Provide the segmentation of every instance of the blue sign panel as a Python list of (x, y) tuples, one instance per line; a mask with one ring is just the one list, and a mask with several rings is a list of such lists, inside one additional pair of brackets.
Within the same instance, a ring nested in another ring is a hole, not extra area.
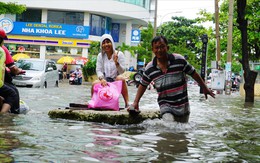
[(111, 35), (113, 38), (114, 42), (119, 42), (119, 38), (120, 24), (118, 23), (112, 23), (112, 26)]
[(138, 60), (137, 65), (143, 66), (144, 64), (144, 62), (139, 61)]
[(131, 38), (131, 42), (138, 43), (141, 41), (141, 34), (140, 30), (135, 29), (133, 30), (132, 31)]
[(82, 38), (87, 39), (89, 36), (89, 26), (69, 25), (61, 24), (41, 23), (21, 22), (14, 22), (14, 27), (10, 34), (21, 35), (43, 36), (56, 37), (61, 37), (78, 38)]

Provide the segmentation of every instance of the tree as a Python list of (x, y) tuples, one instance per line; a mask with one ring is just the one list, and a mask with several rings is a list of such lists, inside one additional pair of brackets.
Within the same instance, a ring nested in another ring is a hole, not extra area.
[[(235, 10), (233, 18), (234, 18), (233, 38), (232, 51), (232, 72), (236, 71), (237, 72), (242, 65), (244, 73), (245, 85), (244, 83), (245, 94), (246, 92), (245, 102), (254, 102), (254, 88), (255, 80), (257, 76), (257, 72), (250, 70), (249, 61), (259, 61), (260, 57), (259, 49), (260, 41), (260, 16), (259, 18), (260, 12), (259, 8), (260, 0), (235, 0), (234, 10)], [(223, 63), (227, 62), (226, 61), (227, 35), (228, 10), (229, 6), (229, 0), (224, 0), (221, 5), (220, 10), (220, 24), (221, 46), (221, 53), (225, 55), (222, 56)], [(214, 16), (212, 13), (212, 16), (204, 11), (201, 11), (200, 13), (204, 17), (199, 20), (203, 21), (207, 21), (214, 20)], [(237, 62), (240, 61), (240, 64)]]
[[(187, 57), (189, 62), (197, 69), (199, 69), (200, 68), (201, 54), (202, 43), (200, 39), (203, 34), (208, 34), (206, 35), (211, 36), (212, 30), (208, 29), (207, 29), (201, 25), (197, 24), (197, 23), (196, 19), (192, 20), (184, 17), (172, 17), (172, 20), (168, 22), (162, 24), (158, 29), (157, 35), (164, 35), (168, 40), (170, 48), (169, 52), (172, 53), (178, 53), (183, 55)], [(208, 59), (209, 63), (213, 56), (214, 58), (214, 53), (209, 53)], [(213, 43), (213, 41), (209, 41), (209, 44)], [(211, 37), (208, 38), (211, 39)]]
[[(242, 46), (242, 58), (241, 62), (243, 67), (244, 72), (244, 76), (245, 84), (244, 82), (245, 98), (245, 102), (254, 102), (254, 86), (257, 75), (257, 72), (255, 71), (250, 70), (249, 62), (248, 43), (248, 32), (247, 34), (248, 19), (246, 19), (246, 0), (238, 0), (237, 3), (237, 12), (238, 16), (237, 19), (237, 23), (239, 24), (238, 28), (241, 32), (241, 36), (242, 40), (241, 42)], [(259, 50), (259, 45), (258, 48)]]
[[(257, 72), (250, 69), (249, 61), (258, 61), (260, 57), (259, 50), (259, 44), (260, 39), (259, 30), (260, 30), (259, 25), (260, 18), (259, 17), (260, 12), (259, 7), (260, 0), (235, 0), (236, 4), (234, 7), (236, 11), (234, 14), (234, 18), (233, 41), (233, 45), (232, 53), (238, 55), (233, 55), (236, 61), (239, 60), (242, 65), (243, 70), (244, 74), (244, 82), (245, 98), (245, 102), (254, 102), (254, 86), (257, 75)], [(229, 1), (225, 0), (221, 5), (222, 29), (222, 38), (224, 38), (224, 42), (226, 43), (227, 24), (223, 21), (228, 19), (227, 13), (229, 5)], [(231, 65), (234, 66), (234, 58)]]
[(26, 6), (24, 5), (18, 5), (17, 3), (9, 2), (8, 3), (0, 2), (0, 15), (3, 14), (19, 14), (23, 13), (26, 9)]

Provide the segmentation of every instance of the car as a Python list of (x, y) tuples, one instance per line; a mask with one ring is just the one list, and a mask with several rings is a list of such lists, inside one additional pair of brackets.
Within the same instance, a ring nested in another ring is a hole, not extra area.
[(27, 58), (29, 59), (20, 59), (15, 63), (17, 67), (21, 68), (27, 72), (24, 74), (17, 75), (13, 77), (13, 83), (17, 86), (33, 88), (46, 88), (50, 86), (54, 86), (58, 87), (59, 81), (59, 73), (55, 62), (49, 59)]

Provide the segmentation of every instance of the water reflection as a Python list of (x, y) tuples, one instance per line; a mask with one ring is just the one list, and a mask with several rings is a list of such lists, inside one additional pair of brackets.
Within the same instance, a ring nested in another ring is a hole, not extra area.
[(3, 163), (7, 162), (5, 163), (12, 162), (13, 160), (13, 158), (11, 156), (10, 151), (20, 146), (20, 142), (19, 139), (16, 138), (15, 135), (17, 132), (12, 130), (14, 129), (11, 127), (14, 126), (13, 120), (15, 115), (9, 114), (0, 114), (0, 162)]
[(113, 150), (113, 146), (119, 145), (122, 141), (117, 137), (120, 137), (120, 133), (117, 131), (112, 131), (108, 129), (103, 129), (95, 128), (90, 131), (93, 133), (94, 142), (90, 144), (94, 144), (93, 145), (87, 144), (86, 147), (92, 147), (87, 150), (83, 152), (89, 157), (83, 157), (83, 159), (91, 161), (95, 160), (105, 162), (120, 162), (119, 160), (115, 160), (117, 157), (118, 159), (120, 154)]
[(188, 152), (188, 146), (189, 142), (186, 137), (185, 134), (181, 133), (162, 133), (157, 136), (159, 136), (163, 138), (165, 138), (160, 140), (156, 143), (156, 147), (154, 149), (156, 150), (160, 153), (156, 160), (153, 161), (164, 162), (164, 161), (166, 162), (170, 160), (172, 161), (176, 160), (175, 155), (182, 153)]
[[(185, 124), (173, 122), (165, 122), (160, 119), (148, 120), (138, 125), (122, 126), (99, 123), (84, 122), (60, 119), (50, 119), (47, 114), (50, 109), (61, 108), (65, 108), (70, 102), (83, 103), (90, 99), (90, 87), (85, 85), (77, 86), (61, 84), (59, 88), (47, 89), (33, 89), (19, 88), (21, 98), (30, 106), (31, 110), (27, 115), (20, 115), (8, 117), (0, 117), (0, 138), (8, 139), (9, 143), (6, 150), (0, 147), (0, 159), (4, 153), (4, 159), (12, 159), (16, 162), (53, 162), (173, 162), (255, 162), (259, 161), (260, 99), (256, 98), (253, 106), (249, 107), (244, 107), (244, 98), (236, 94), (232, 94), (231, 96), (217, 95), (216, 99), (211, 99), (205, 100), (203, 96), (199, 94), (199, 87), (190, 87), (189, 94), (191, 106), (191, 112), (189, 122)], [(150, 108), (159, 108), (156, 101), (157, 93), (152, 90), (146, 92), (140, 104), (142, 104), (141, 109)], [(133, 101), (136, 91), (136, 87), (129, 87), (130, 101)]]

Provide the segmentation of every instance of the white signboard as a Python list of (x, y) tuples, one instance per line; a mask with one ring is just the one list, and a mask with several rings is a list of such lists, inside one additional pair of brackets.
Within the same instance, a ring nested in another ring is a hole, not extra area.
[(212, 68), (211, 76), (212, 74), (211, 79), (211, 89), (216, 90), (224, 90), (225, 82), (225, 72), (223, 70), (213, 69)]

